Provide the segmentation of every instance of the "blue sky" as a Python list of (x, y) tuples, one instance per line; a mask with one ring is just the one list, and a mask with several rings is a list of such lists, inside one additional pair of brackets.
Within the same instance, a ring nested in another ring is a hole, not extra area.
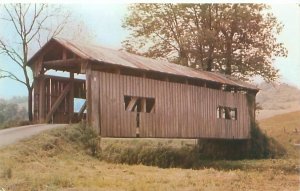
[[(74, 19), (83, 21), (89, 30), (93, 31), (96, 37), (94, 43), (104, 46), (116, 49), (121, 48), (121, 42), (128, 35), (128, 31), (125, 31), (122, 27), (122, 21), (126, 14), (127, 8), (127, 4), (65, 4), (66, 7), (73, 13)], [(284, 43), (287, 48), (289, 53), (287, 58), (277, 58), (274, 64), (280, 71), (281, 76), (278, 82), (282, 82), (291, 84), (300, 87), (300, 7), (295, 4), (277, 4), (272, 4), (272, 9), (275, 15), (285, 26), (283, 31), (278, 40)], [(9, 79), (0, 79), (0, 98), (8, 98), (14, 96), (21, 96), (27, 94), (25, 86)], [(6, 27), (0, 24), (1, 29), (0, 32), (0, 36), (12, 35), (11, 31), (3, 29)], [(0, 57), (0, 68), (7, 68), (8, 60), (1, 56)], [(16, 67), (9, 66), (10, 71), (17, 71)]]

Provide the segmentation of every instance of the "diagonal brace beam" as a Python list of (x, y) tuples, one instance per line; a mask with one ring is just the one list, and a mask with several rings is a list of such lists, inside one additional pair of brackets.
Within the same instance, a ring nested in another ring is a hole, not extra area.
[(80, 119), (81, 119), (85, 110), (87, 105), (87, 101), (85, 101), (80, 110), (78, 114), (79, 118)]
[(47, 115), (46, 118), (46, 123), (48, 123), (51, 119), (51, 118), (55, 111), (56, 111), (63, 100), (67, 95), (70, 92), (71, 88), (71, 83), (69, 83), (65, 88), (61, 94), (53, 105), (51, 109)]
[(138, 97), (132, 97), (132, 98), (129, 103), (126, 109), (126, 111), (133, 111), (133, 107), (134, 107), (138, 99)]

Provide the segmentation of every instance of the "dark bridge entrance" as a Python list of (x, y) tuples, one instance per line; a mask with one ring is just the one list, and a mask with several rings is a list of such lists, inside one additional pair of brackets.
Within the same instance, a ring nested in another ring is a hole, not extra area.
[(79, 79), (74, 79), (74, 75), (70, 73), (70, 78), (61, 77), (45, 75), (40, 77), (36, 79), (35, 83), (34, 92), (34, 119), (37, 121), (49, 123), (62, 123), (77, 122), (86, 117), (84, 111), (86, 108), (86, 103), (84, 103), (79, 112), (74, 112), (74, 98), (86, 99), (86, 87), (85, 80)]

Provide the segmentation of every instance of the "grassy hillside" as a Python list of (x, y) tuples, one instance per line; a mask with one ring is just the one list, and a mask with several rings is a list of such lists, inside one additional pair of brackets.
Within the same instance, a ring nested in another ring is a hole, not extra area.
[(288, 154), (292, 156), (296, 156), (300, 157), (299, 153), (300, 149), (299, 147), (294, 146), (294, 144), (300, 144), (300, 111), (295, 111), (297, 112), (293, 112), (279, 115), (266, 119), (260, 121), (261, 126), (264, 132), (268, 135), (275, 138), (277, 140), (288, 150)]
[[(225, 161), (216, 160), (200, 161), (200, 164), (192, 169), (170, 168), (160, 168), (151, 166), (118, 164), (114, 160), (110, 163), (92, 156), (95, 150), (94, 146), (98, 143), (93, 137), (83, 136), (82, 131), (78, 126), (49, 131), (14, 145), (0, 149), (0, 186), (8, 190), (97, 190), (210, 190), (299, 190), (299, 158), (296, 150), (291, 146), (292, 142), (299, 140), (299, 134), (293, 134), (292, 130), (299, 127), (299, 118), (300, 112), (296, 112), (261, 121), (261, 125), (264, 131), (288, 148), (289, 155), (281, 159), (247, 160)], [(194, 140), (117, 139), (101, 139), (102, 152), (113, 153), (108, 150), (122, 148), (121, 152), (125, 152), (130, 147), (136, 147), (140, 145), (151, 145), (158, 148), (168, 147), (172, 148), (187, 149), (193, 147)], [(282, 132), (282, 127), (286, 127), (286, 133)]]

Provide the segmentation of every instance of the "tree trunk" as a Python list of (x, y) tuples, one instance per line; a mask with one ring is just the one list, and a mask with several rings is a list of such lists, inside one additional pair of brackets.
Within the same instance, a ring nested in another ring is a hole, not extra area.
[(29, 121), (33, 121), (33, 115), (32, 108), (33, 110), (32, 105), (33, 98), (32, 93), (32, 88), (28, 87), (30, 88), (26, 88), (28, 89), (28, 119)]
[(232, 70), (231, 66), (232, 62), (231, 64), (232, 60), (232, 43), (230, 40), (228, 43), (227, 41), (226, 56), (226, 65), (225, 74), (230, 75), (232, 74)]
[(188, 66), (188, 56), (185, 50), (180, 50), (179, 53), (179, 64), (184, 66)]
[(214, 46), (213, 45), (209, 45), (209, 51), (207, 65), (206, 71), (212, 71), (213, 65), (213, 56)]

